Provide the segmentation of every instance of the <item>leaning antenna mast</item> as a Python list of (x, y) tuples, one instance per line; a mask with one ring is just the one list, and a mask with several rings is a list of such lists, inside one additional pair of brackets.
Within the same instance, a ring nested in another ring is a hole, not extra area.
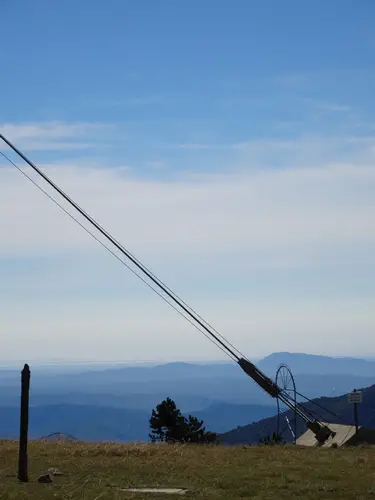
[[(221, 335), (158, 278), (84, 210), (60, 188), (43, 172), (4, 136), (0, 133), (0, 138), (21, 158), (51, 187), (103, 236), (149, 280), (161, 290), (166, 295), (163, 296), (151, 286), (151, 288), (181, 314), (202, 333), (211, 340), (242, 368), (241, 369), (250, 377), (266, 392), (273, 398), (277, 398), (306, 422), (307, 427), (314, 433), (318, 442), (323, 443), (332, 435), (332, 431), (320, 421), (309, 415), (302, 406), (297, 403), (271, 379), (262, 372), (225, 338)], [(99, 240), (58, 203), (36, 184), (52, 200), (117, 258), (117, 255)], [(23, 173), (24, 172), (4, 154), (5, 158)], [(135, 273), (140, 279), (150, 286), (141, 276)], [(119, 260), (128, 267), (124, 260)]]

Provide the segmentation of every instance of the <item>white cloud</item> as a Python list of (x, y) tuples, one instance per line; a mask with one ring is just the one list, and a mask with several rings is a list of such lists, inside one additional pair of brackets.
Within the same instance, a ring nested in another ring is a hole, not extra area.
[[(233, 253), (265, 256), (272, 261), (280, 254), (288, 254), (292, 261), (310, 254), (320, 258), (335, 251), (339, 254), (347, 248), (372, 248), (375, 243), (373, 224), (375, 218), (375, 168), (344, 165), (301, 169), (295, 168), (279, 170), (261, 169), (240, 173), (187, 177), (172, 181), (141, 180), (127, 176), (121, 170), (80, 168), (67, 165), (63, 167), (44, 166), (43, 170), (95, 218), (121, 241), (129, 242), (130, 246), (144, 255), (209, 255), (210, 259)], [(15, 170), (3, 166), (1, 170), (0, 199), (0, 229), (2, 236), (0, 255), (54, 254), (69, 251), (89, 252), (95, 249), (90, 239)]]
[[(163, 180), (139, 179), (121, 169), (80, 167), (72, 165), (41, 165), (42, 169), (88, 212), (177, 291), (183, 291), (184, 283), (177, 282), (181, 266), (186, 274), (201, 274), (203, 279), (229, 272), (243, 274), (243, 284), (254, 269), (279, 267), (304, 268), (313, 265), (321, 269), (339, 263), (342, 267), (360, 264), (375, 266), (375, 235), (373, 230), (375, 217), (375, 167), (355, 164), (337, 165), (321, 163), (321, 167), (256, 168), (250, 155), (250, 167), (217, 174), (191, 174)], [(2, 323), (10, 334), (2, 350), (1, 358), (30, 357), (74, 357), (103, 359), (123, 357), (127, 359), (184, 359), (217, 357), (219, 353), (155, 297), (132, 295), (132, 285), (120, 289), (119, 280), (114, 282), (121, 300), (113, 296), (82, 298), (74, 289), (78, 280), (87, 278), (89, 269), (69, 268), (69, 259), (84, 258), (93, 263), (92, 274), (99, 277), (89, 279), (87, 285), (100, 288), (105, 271), (123, 277), (121, 268), (107, 266), (98, 246), (16, 171), (3, 164), (0, 169), (0, 271), (8, 258), (14, 270), (7, 271), (2, 288), (10, 293), (0, 301)], [(208, 297), (198, 291), (182, 295), (206, 318), (249, 356), (258, 356), (273, 350), (295, 350), (341, 354), (353, 352), (352, 334), (356, 334), (356, 353), (375, 351), (370, 337), (374, 327), (374, 299), (311, 299), (302, 295), (298, 300), (287, 298), (249, 301), (243, 292), (231, 300), (222, 296)], [(49, 284), (45, 273), (39, 281), (37, 271), (31, 272), (38, 256), (50, 266)], [(59, 286), (66, 291), (71, 283), (72, 292), (56, 299)]]

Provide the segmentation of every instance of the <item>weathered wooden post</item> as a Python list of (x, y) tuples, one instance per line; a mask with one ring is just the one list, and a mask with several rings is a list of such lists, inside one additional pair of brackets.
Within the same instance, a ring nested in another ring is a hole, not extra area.
[(28, 437), (28, 427), (29, 405), (30, 372), (28, 364), (25, 364), (21, 374), (21, 397), (20, 420), (20, 428), (19, 451), (18, 476), (19, 481), (28, 482), (28, 457), (27, 453)]

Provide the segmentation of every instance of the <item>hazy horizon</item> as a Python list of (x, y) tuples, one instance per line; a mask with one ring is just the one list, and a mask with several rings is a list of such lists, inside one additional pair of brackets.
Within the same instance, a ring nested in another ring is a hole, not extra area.
[[(85, 360), (77, 359), (71, 360), (67, 359), (49, 360), (38, 359), (12, 360), (0, 360), (0, 369), (9, 369), (22, 368), (26, 362), (35, 369), (42, 369), (60, 371), (81, 369), (84, 368), (94, 368), (103, 369), (115, 367), (138, 367), (143, 366), (148, 367), (152, 367), (170, 364), (185, 364), (202, 365), (225, 364), (233, 364), (233, 361), (227, 358), (211, 360), (200, 360), (195, 358), (189, 359), (174, 359), (146, 360), (101, 360), (97, 359)], [(364, 355), (331, 356), (315, 353), (287, 352), (287, 354), (298, 355), (326, 356), (336, 359), (356, 359), (368, 361), (375, 361), (375, 355), (368, 354)], [(251, 361), (256, 363), (274, 354), (282, 354), (282, 352), (279, 353), (271, 352), (262, 357), (254, 358), (249, 358)]]

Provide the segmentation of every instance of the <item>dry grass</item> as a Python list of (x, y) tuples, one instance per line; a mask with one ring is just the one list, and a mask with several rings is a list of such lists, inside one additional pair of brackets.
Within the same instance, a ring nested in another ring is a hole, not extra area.
[[(121, 492), (117, 488), (136, 487), (186, 487), (191, 491), (185, 498), (268, 499), (337, 499), (342, 500), (375, 498), (375, 448), (337, 449), (304, 449), (289, 447), (251, 447), (146, 445), (130, 444), (100, 444), (33, 442), (29, 443), (29, 484), (20, 484), (16, 479), (17, 456), (17, 442), (0, 441), (0, 499), (25, 499), (29, 500), (62, 499), (96, 500), (138, 498), (175, 498), (170, 495), (150, 495)], [(52, 484), (40, 484), (36, 482), (37, 477), (52, 467), (59, 468), (64, 475), (56, 478)]]

